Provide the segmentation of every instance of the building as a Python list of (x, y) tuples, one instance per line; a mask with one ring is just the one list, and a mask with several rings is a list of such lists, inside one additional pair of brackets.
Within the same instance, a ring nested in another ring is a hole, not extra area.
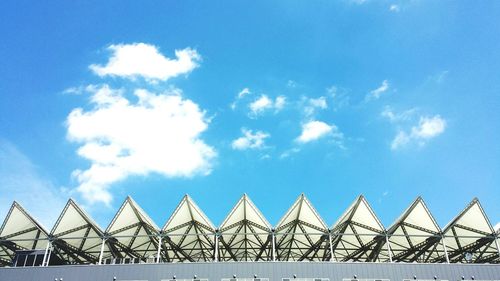
[(114, 280), (143, 280), (196, 279), (248, 281), (247, 278), (257, 281), (292, 279), (299, 281), (368, 280), (404, 280), (500, 280), (500, 233), (494, 231), (478, 200), (474, 199), (443, 229), (437, 224), (422, 198), (417, 198), (390, 227), (384, 227), (364, 197), (360, 195), (332, 226), (327, 225), (304, 195), (300, 195), (275, 227), (270, 224), (247, 195), (243, 195), (220, 226), (216, 227), (187, 194), (163, 227), (159, 228), (131, 197), (127, 197), (106, 230), (101, 229), (77, 203), (70, 199), (49, 233), (17, 203), (13, 203), (0, 230), (0, 280)]

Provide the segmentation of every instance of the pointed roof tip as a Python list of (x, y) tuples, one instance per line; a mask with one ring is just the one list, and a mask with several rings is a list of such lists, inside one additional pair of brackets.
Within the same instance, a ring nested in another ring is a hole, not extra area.
[(358, 199), (365, 199), (365, 196), (363, 194), (359, 194), (361, 195), (358, 195)]
[(474, 197), (471, 201), (471, 204), (476, 203), (480, 203), (478, 197)]

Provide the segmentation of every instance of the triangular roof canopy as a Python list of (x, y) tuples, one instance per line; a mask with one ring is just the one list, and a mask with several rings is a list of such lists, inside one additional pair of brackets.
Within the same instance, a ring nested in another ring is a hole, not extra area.
[(245, 193), (236, 204), (220, 226), (219, 230), (220, 234), (220, 260), (248, 261), (265, 260), (270, 259), (270, 248), (272, 241), (271, 234), (271, 226), (262, 214)]
[(182, 261), (186, 260), (191, 261), (211, 261), (213, 258), (213, 236), (215, 232), (215, 227), (203, 212), (189, 196), (185, 195), (169, 219), (163, 227), (162, 231), (166, 236), (163, 241), (163, 245), (168, 247), (163, 258), (167, 260)]
[(128, 195), (110, 224), (106, 230), (106, 234), (112, 237), (114, 239), (108, 239), (109, 244), (113, 252), (119, 252), (119, 256), (125, 256), (146, 259), (156, 255), (158, 242), (157, 236), (159, 232), (159, 229), (142, 208)]
[(71, 260), (78, 263), (94, 263), (98, 261), (99, 256), (102, 243), (103, 231), (77, 203), (70, 198), (52, 229), (51, 234), (54, 238), (53, 245), (63, 260)]
[(295, 260), (323, 260), (326, 258), (318, 255), (320, 250), (328, 239), (328, 230), (326, 225), (304, 194), (301, 194), (285, 215), (282, 218), (276, 227), (276, 252), (278, 260), (294, 261)]
[(376, 242), (375, 238), (384, 233), (385, 229), (364, 197), (361, 194), (350, 206), (339, 219), (332, 228), (335, 237), (332, 242), (335, 260), (350, 261), (366, 261), (370, 259), (370, 254)]
[(48, 234), (41, 224), (38, 223), (32, 216), (28, 214), (20, 204), (14, 201), (0, 229), (0, 264), (10, 265), (15, 254), (16, 249), (17, 250), (45, 249), (48, 239)]
[(490, 248), (489, 245), (494, 242), (494, 231), (478, 199), (474, 198), (461, 213), (450, 222), (444, 229), (444, 238), (448, 251), (448, 255), (451, 262), (456, 262), (465, 261), (466, 253), (472, 253), (472, 259), (475, 260), (480, 256), (487, 255), (486, 251)]
[(413, 262), (418, 261), (422, 262), (436, 257), (437, 251), (443, 251), (443, 247), (436, 247), (436, 243), (440, 242), (441, 230), (422, 198), (418, 197), (393, 224), (388, 230), (389, 240), (391, 244), (391, 249), (393, 253), (393, 261)]

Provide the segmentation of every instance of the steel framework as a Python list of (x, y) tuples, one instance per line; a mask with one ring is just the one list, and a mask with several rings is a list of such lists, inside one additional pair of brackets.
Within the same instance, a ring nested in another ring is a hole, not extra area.
[(494, 231), (478, 199), (474, 198), (444, 229), (440, 228), (422, 198), (418, 197), (388, 229), (384, 227), (365, 198), (359, 195), (332, 227), (328, 228), (305, 195), (301, 194), (274, 228), (265, 218), (246, 193), (235, 205), (219, 227), (215, 226), (188, 195), (184, 196), (161, 230), (131, 197), (127, 197), (107, 228), (103, 231), (75, 201), (69, 200), (49, 234), (18, 202), (13, 203), (0, 229), (0, 266), (11, 266), (17, 251), (43, 250), (43, 266), (51, 265), (51, 255), (66, 264), (139, 263), (258, 261), (323, 261), (450, 263), (500, 263), (500, 230)]

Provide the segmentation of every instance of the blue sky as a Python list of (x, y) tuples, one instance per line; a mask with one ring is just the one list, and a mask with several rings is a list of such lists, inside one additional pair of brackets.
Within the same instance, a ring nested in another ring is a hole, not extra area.
[(359, 194), (364, 194), (387, 228), (416, 197), (422, 195), (442, 228), (475, 196), (480, 199), (493, 225), (500, 222), (500, 147), (497, 142), (500, 137), (500, 32), (500, 1), (346, 1), (196, 1), (65, 1), (49, 4), (30, 1), (1, 1), (0, 15), (0, 213), (4, 215), (13, 200), (17, 200), (50, 228), (69, 196), (75, 198), (105, 228), (125, 197), (130, 194), (161, 227), (184, 194), (189, 193), (217, 226), (243, 193), (247, 193), (274, 225), (300, 193), (304, 192), (330, 226)]

